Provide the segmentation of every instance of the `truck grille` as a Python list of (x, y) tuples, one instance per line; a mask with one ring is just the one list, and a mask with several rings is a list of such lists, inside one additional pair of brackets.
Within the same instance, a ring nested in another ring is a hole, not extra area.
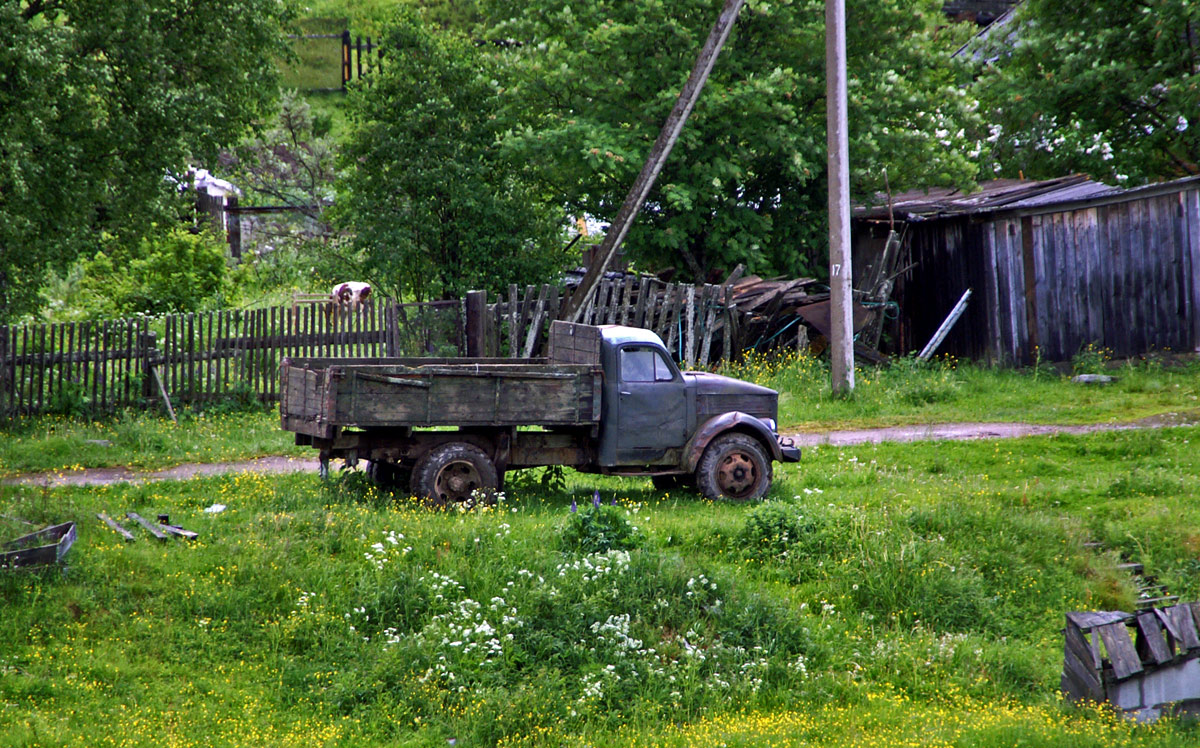
[(727, 412), (738, 411), (760, 418), (775, 419), (777, 409), (776, 398), (758, 395), (738, 394), (706, 394), (698, 396), (697, 402), (698, 414), (702, 419)]

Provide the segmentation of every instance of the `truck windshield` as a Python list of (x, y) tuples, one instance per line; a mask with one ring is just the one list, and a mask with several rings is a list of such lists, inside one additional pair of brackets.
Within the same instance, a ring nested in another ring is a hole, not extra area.
[(653, 348), (628, 347), (620, 350), (620, 369), (622, 382), (641, 382), (670, 381), (674, 379), (673, 371), (660, 352)]

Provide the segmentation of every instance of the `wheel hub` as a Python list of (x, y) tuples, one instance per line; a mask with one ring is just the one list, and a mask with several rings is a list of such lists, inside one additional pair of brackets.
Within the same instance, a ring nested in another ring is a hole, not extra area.
[(482, 485), (481, 477), (473, 465), (464, 461), (456, 461), (445, 466), (439, 473), (436, 480), (436, 489), (437, 497), (443, 501), (463, 501), (471, 498), (473, 492)]
[(723, 492), (732, 497), (738, 497), (746, 494), (753, 490), (756, 480), (754, 465), (749, 456), (742, 452), (733, 452), (724, 459), (718, 468), (718, 483)]

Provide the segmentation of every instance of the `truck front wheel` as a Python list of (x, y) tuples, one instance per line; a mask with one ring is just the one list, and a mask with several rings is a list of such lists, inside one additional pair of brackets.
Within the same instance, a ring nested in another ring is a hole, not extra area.
[(414, 495), (442, 506), (460, 502), (472, 503), (481, 498), (487, 500), (498, 488), (498, 474), (494, 463), (484, 451), (470, 443), (452, 442), (431, 449), (418, 460), (413, 471), (411, 487)]
[(758, 440), (745, 434), (730, 433), (716, 437), (706, 448), (697, 467), (696, 477), (699, 490), (706, 498), (715, 500), (724, 498), (739, 501), (755, 500), (765, 495), (770, 486), (772, 478), (772, 462)]

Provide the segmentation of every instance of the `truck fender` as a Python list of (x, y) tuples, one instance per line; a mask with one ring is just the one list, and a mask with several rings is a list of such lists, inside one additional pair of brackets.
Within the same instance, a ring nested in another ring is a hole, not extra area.
[(691, 473), (695, 470), (708, 444), (715, 438), (721, 434), (732, 431), (747, 433), (757, 438), (769, 452), (772, 461), (783, 461), (782, 451), (774, 433), (761, 419), (740, 411), (731, 411), (713, 417), (700, 426), (684, 448), (684, 464), (681, 466)]

